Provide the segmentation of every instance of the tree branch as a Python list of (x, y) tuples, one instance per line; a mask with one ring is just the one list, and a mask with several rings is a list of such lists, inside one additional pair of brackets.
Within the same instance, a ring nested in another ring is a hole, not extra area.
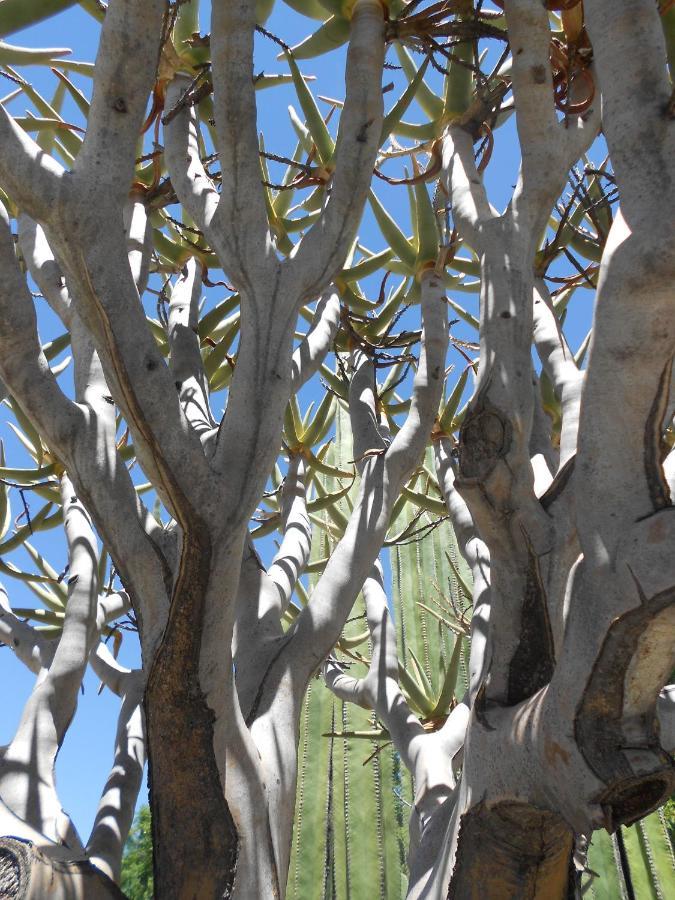
[(672, 227), (672, 187), (675, 168), (675, 134), (667, 110), (672, 92), (668, 71), (665, 40), (657, 6), (649, 0), (596, 0), (585, 8), (585, 20), (593, 45), (594, 62), (602, 90), (603, 110), (603, 126), (620, 192), (622, 213), (632, 232), (645, 228), (648, 235), (654, 222), (658, 222), (656, 236)]
[(0, 583), (0, 642), (13, 649), (16, 656), (36, 675), (49, 668), (54, 654), (55, 644), (46, 638), (27, 623), (18, 618), (12, 611), (6, 589)]
[(42, 227), (26, 214), (22, 213), (18, 216), (19, 236), (19, 247), (30, 274), (52, 309), (59, 317), (66, 327), (70, 327), (71, 313), (71, 299), (61, 270), (53, 255)]
[(62, 178), (65, 173), (62, 167), (38, 146), (2, 107), (0, 113), (0, 184), (14, 203), (34, 218), (44, 222), (50, 220), (53, 215), (63, 183)]
[(72, 444), (81, 419), (78, 409), (60, 390), (45, 358), (37, 334), (37, 324), (33, 302), (17, 263), (6, 210), (0, 203), (0, 262), (4, 275), (0, 285), (0, 376), (21, 401), (22, 405), (32, 420), (39, 423), (50, 445), (59, 447)]
[(430, 270), (422, 278), (422, 299), (423, 335), (418, 369), (414, 379), (411, 406), (407, 419), (386, 451), (367, 457), (363, 470), (359, 494), (345, 532), (328, 562), (308, 604), (298, 618), (290, 641), (281, 657), (296, 674), (296, 691), (301, 689), (335, 644), (358, 593), (380, 550), (389, 522), (392, 507), (409, 472), (423, 452), (438, 408), (442, 388), (447, 337), (446, 307), (441, 280)]
[(97, 586), (98, 558), (96, 540), (88, 515), (75, 495), (71, 482), (65, 474), (61, 477), (61, 491), (69, 559), (68, 596), (62, 633), (49, 668), (35, 686), (25, 707), (15, 735), (4, 753), (0, 770), (0, 794), (4, 802), (17, 815), (50, 840), (64, 843), (78, 851), (83, 847), (70, 819), (63, 811), (57, 795), (54, 778), (54, 762), (76, 709), (78, 694), (91, 648), (96, 638)]
[(334, 155), (335, 168), (331, 183), (330, 197), (322, 214), (302, 240), (289, 264), (300, 283), (303, 296), (320, 294), (341, 269), (353, 242), (364, 208), (379, 145), (383, 116), (381, 81), (384, 58), (384, 26), (382, 5), (376, 0), (357, 0), (353, 9), (346, 72), (346, 93)]
[(141, 784), (145, 760), (145, 726), (143, 704), (144, 676), (141, 671), (130, 673), (126, 682), (117, 727), (113, 766), (104, 788), (86, 850), (91, 862), (116, 882), (119, 881), (123, 849), (133, 820), (136, 801)]
[(399, 687), (398, 680), (399, 661), (396, 646), (396, 634), (388, 612), (386, 595), (383, 588), (381, 566), (376, 562), (371, 576), (365, 581), (363, 589), (372, 644), (372, 656), (367, 676), (358, 680), (344, 675), (338, 663), (330, 660), (324, 665), (324, 676), (327, 686), (340, 698), (374, 710), (389, 732), (393, 743), (414, 779), (415, 801), (411, 818), (411, 847), (419, 842), (429, 820), (438, 807), (450, 797), (455, 787), (455, 781), (452, 770), (452, 758), (462, 746), (469, 715), (469, 708), (463, 704), (452, 711), (441, 732), (427, 733), (416, 716), (411, 711)]
[(146, 207), (140, 194), (132, 194), (125, 203), (123, 209), (123, 217), (127, 240), (128, 260), (132, 276), (141, 297), (148, 283), (150, 258), (152, 251), (152, 230)]
[(489, 626), (491, 601), (490, 590), (490, 555), (487, 545), (481, 540), (468, 507), (455, 485), (456, 474), (453, 462), (451, 440), (445, 436), (434, 442), (435, 468), (439, 485), (448, 509), (459, 550), (471, 571), (473, 588), (472, 594), (471, 645), (469, 668), (469, 697), (471, 706), (487, 672), (490, 663), (489, 640), (490, 631)]
[(283, 537), (281, 545), (267, 573), (277, 587), (279, 599), (277, 609), (280, 616), (288, 606), (298, 580), (308, 562), (311, 548), (311, 525), (306, 507), (305, 463), (301, 455), (296, 453), (289, 453), (289, 464), (281, 495), (281, 506)]
[(168, 315), (168, 334), (170, 349), (170, 365), (185, 417), (198, 435), (213, 429), (216, 424), (210, 409), (208, 385), (205, 375), (200, 351), (197, 330), (199, 307), (201, 296), (201, 263), (190, 257), (172, 289)]
[(276, 270), (278, 264), (268, 224), (258, 152), (257, 116), (253, 75), (253, 44), (255, 24), (255, 0), (235, 0), (228, 4), (215, 3), (212, 9), (211, 46), (217, 147), (220, 159), (227, 162), (222, 168), (222, 186), (217, 212), (218, 247), (222, 263), (237, 288), (251, 294), (250, 284), (264, 284)]
[(535, 283), (534, 298), (534, 323), (533, 334), (534, 344), (545, 371), (551, 381), (561, 404), (562, 414), (562, 424), (560, 440), (560, 458), (558, 472), (573, 457), (576, 451), (580, 404), (584, 377), (578, 368), (552, 308), (551, 299), (543, 279), (537, 279)]
[(413, 773), (415, 753), (414, 742), (426, 734), (418, 719), (411, 711), (400, 689), (398, 682), (399, 662), (396, 645), (396, 634), (388, 611), (386, 594), (383, 587), (381, 565), (376, 561), (371, 575), (364, 581), (363, 589), (368, 623), (372, 644), (371, 660), (368, 672), (364, 678), (358, 679), (345, 675), (339, 663), (329, 658), (324, 667), (324, 679), (328, 687), (341, 699), (375, 711), (387, 729), (407, 768)]
[[(213, 246), (220, 248), (220, 230), (211, 226), (220, 200), (215, 186), (201, 162), (199, 126), (194, 106), (186, 104), (165, 126), (165, 158), (172, 185), (181, 204)], [(185, 76), (177, 74), (167, 87), (166, 105), (170, 110), (175, 107), (191, 80)]]
[(374, 361), (362, 351), (357, 349), (353, 351), (351, 360), (352, 376), (349, 389), (349, 409), (353, 443), (354, 460), (359, 474), (363, 474), (368, 458), (377, 453), (384, 453), (391, 442), (388, 438), (382, 435), (379, 425), (376, 404), (376, 381)]
[(443, 136), (442, 151), (442, 180), (447, 194), (451, 200), (453, 219), (458, 229), (468, 243), (479, 254), (482, 248), (481, 233), (485, 225), (497, 217), (497, 212), (489, 203), (482, 179), (477, 170), (473, 149), (473, 138), (467, 130), (457, 125), (450, 125)]
[(330, 349), (339, 327), (340, 315), (340, 297), (335, 287), (331, 286), (322, 295), (317, 304), (311, 327), (300, 344), (293, 353), (291, 383), (292, 391), (296, 392), (317, 372)]
[[(147, 636), (150, 643), (163, 626), (166, 609), (167, 563), (155, 539), (148, 539), (145, 518), (147, 513), (115, 448), (115, 413), (109, 402), (107, 385), (91, 340), (61, 284), (60, 270), (47, 243), (35, 228), (35, 252), (28, 254), (32, 265), (41, 264), (40, 279), (44, 276), (50, 295), (57, 288), (60, 294), (52, 298), (70, 323), (75, 369), (76, 405), (64, 396), (52, 375), (38, 339), (34, 306), (16, 260), (5, 213), (4, 222), (0, 222), (0, 258), (5, 274), (0, 291), (0, 373), (31, 419), (43, 434), (50, 449), (72, 474), (77, 490), (96, 519), (98, 529), (110, 549), (117, 568), (137, 603), (144, 599), (143, 608), (137, 609), (142, 621), (144, 613), (148, 621)], [(25, 239), (30, 248), (29, 233)]]
[(94, 72), (93, 92), (84, 142), (74, 164), (75, 182), (73, 188), (86, 186), (89, 194), (105, 195), (106, 202), (122, 206), (127, 200), (133, 177), (138, 138), (146, 111), (147, 99), (154, 84), (159, 59), (162, 25), (166, 8), (165, 0), (127, 0), (110, 4), (103, 22)]
[(557, 468), (557, 454), (552, 445), (551, 438), (551, 420), (544, 410), (541, 394), (540, 381), (533, 369), (531, 376), (533, 399), (533, 412), (529, 446), (530, 456), (534, 479), (533, 487), (536, 497), (541, 498), (551, 486), (553, 479), (553, 474)]
[(559, 123), (556, 119), (550, 58), (551, 35), (547, 10), (538, 0), (505, 0), (509, 39), (512, 51), (512, 84), (517, 114), (517, 125), (522, 157), (521, 173), (509, 209), (514, 228), (522, 233), (526, 241), (537, 242), (545, 226), (551, 207), (560, 193), (569, 168), (590, 145), (597, 134), (599, 125), (599, 103), (581, 116), (569, 118)]

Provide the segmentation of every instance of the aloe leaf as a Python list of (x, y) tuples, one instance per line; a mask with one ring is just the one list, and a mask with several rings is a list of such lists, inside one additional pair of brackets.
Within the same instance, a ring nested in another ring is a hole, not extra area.
[[(342, 534), (347, 526), (348, 519), (336, 506), (337, 501), (344, 498), (352, 486), (351, 484), (341, 490), (332, 494), (326, 493), (324, 488), (320, 488), (321, 496), (307, 504), (308, 511), (315, 512), (325, 510)], [(317, 481), (317, 489), (319, 490), (318, 485)]]
[(334, 143), (314, 98), (305, 81), (292, 55), (286, 52), (285, 56), (289, 66), (298, 99), (306, 119), (308, 129), (313, 141), (316, 146), (319, 158), (324, 165), (328, 164), (332, 159), (334, 150)]
[(407, 486), (403, 486), (402, 492), (404, 496), (418, 507), (426, 510), (437, 516), (447, 516), (448, 513), (446, 504), (443, 500), (429, 496), (419, 491), (415, 491)]
[[(15, 398), (10, 396), (7, 401), (11, 409), (25, 436), (34, 449), (33, 457), (38, 459), (42, 454), (42, 446), (41, 439), (31, 420), (26, 415), (18, 402)], [(19, 480), (13, 479), (10, 476), (10, 480)]]
[(90, 106), (89, 102), (85, 96), (73, 83), (66, 75), (57, 68), (52, 68), (52, 72), (58, 77), (85, 118), (88, 118)]
[(370, 633), (368, 629), (351, 637), (342, 637), (340, 640), (340, 647), (343, 649), (353, 649), (365, 643), (370, 638)]
[(20, 429), (12, 423), (8, 421), (8, 425), (19, 441), (37, 463), (38, 451)]
[(350, 24), (348, 20), (338, 15), (333, 15), (319, 27), (317, 31), (292, 48), (293, 57), (300, 60), (313, 58), (338, 48), (346, 43), (349, 38)]
[(65, 603), (52, 591), (28, 580), (25, 586), (36, 596), (37, 596), (46, 607), (53, 612), (63, 612), (65, 609)]
[[(11, 505), (9, 495), (9, 490), (8, 486), (4, 484), (0, 484), (0, 541), (4, 538), (10, 528), (11, 522)], [(0, 440), (0, 463), (4, 468), (5, 456), (4, 445)]]
[(463, 321), (472, 326), (477, 332), (479, 329), (479, 324), (478, 319), (450, 298), (446, 298), (449, 305)]
[(200, 22), (199, 18), (200, 6), (200, 0), (190, 0), (190, 2), (178, 4), (173, 31), (173, 41), (177, 51), (180, 55), (186, 42), (190, 40), (192, 36), (200, 33)]
[(5, 555), (20, 546), (26, 539), (30, 535), (37, 531), (42, 530), (47, 520), (47, 517), (53, 506), (52, 502), (47, 502), (35, 516), (31, 516), (30, 523), (22, 526), (10, 537), (5, 539), (0, 545), (0, 556)]
[(35, 24), (73, 6), (77, 5), (77, 0), (3, 0), (0, 4), (0, 35), (5, 36)]
[(401, 121), (394, 126), (393, 130), (394, 134), (419, 142), (424, 142), (439, 137), (439, 126), (434, 122), (428, 122), (419, 124)]
[(430, 714), (434, 706), (433, 699), (429, 697), (419, 684), (403, 666), (399, 665), (399, 680), (400, 686), (408, 702), (419, 716), (426, 717)]
[(463, 645), (462, 637), (458, 634), (455, 638), (455, 643), (437, 702), (431, 714), (431, 718), (436, 718), (446, 714), (450, 708), (453, 700), (457, 692), (457, 686), (462, 655)]
[[(417, 273), (436, 261), (438, 254), (439, 240), (437, 220), (425, 182), (420, 179), (414, 184), (415, 215), (414, 219), (415, 227), (415, 237), (417, 245), (417, 257), (415, 263)], [(420, 174), (413, 157), (415, 175)]]
[(473, 277), (479, 277), (481, 273), (481, 269), (479, 261), (455, 256), (452, 261), (451, 265), (454, 270)]
[[(418, 87), (416, 98), (425, 114), (432, 120), (438, 119), (443, 114), (443, 100), (440, 98), (422, 81)], [(397, 42), (395, 42), (394, 47), (400, 63), (407, 80), (411, 82), (417, 74), (417, 69), (410, 55), (403, 45)]]
[(299, 145), (306, 154), (312, 153), (313, 147), (312, 137), (308, 128), (304, 122), (300, 118), (294, 107), (289, 104), (288, 109), (289, 119), (299, 141)]
[(321, 214), (319, 210), (298, 218), (293, 218), (283, 217), (277, 220), (287, 234), (292, 234), (307, 228), (317, 220)]
[(285, 4), (295, 11), (305, 16), (324, 21), (327, 17), (327, 13), (324, 7), (318, 0), (284, 0)]
[(419, 606), (456, 635), (466, 635), (466, 628), (460, 624), (457, 620), (453, 620), (443, 615), (437, 610), (420, 602)]
[(414, 99), (421, 85), (429, 63), (429, 57), (427, 57), (407, 85), (400, 98), (394, 105), (388, 114), (384, 117), (380, 140), (380, 144), (383, 144), (400, 123), (403, 116)]
[(201, 339), (212, 335), (213, 330), (229, 316), (239, 306), (239, 295), (234, 293), (219, 303), (201, 318), (198, 327), (198, 334)]
[(389, 246), (407, 267), (409, 273), (414, 273), (416, 257), (415, 249), (399, 228), (376, 196), (372, 189), (369, 193), (369, 201), (378, 226)]
[(43, 574), (55, 582), (53, 589), (58, 593), (62, 593), (64, 600), (67, 595), (67, 591), (65, 587), (58, 582), (59, 574), (39, 552), (26, 540), (23, 545), (25, 549), (31, 557), (33, 561)]
[(60, 57), (70, 54), (72, 51), (67, 48), (52, 48), (34, 49), (12, 45), (0, 40), (0, 65), (30, 65), (49, 64), (54, 62)]
[(459, 586), (467, 601), (471, 601), (472, 597), (472, 588), (468, 580), (463, 575), (459, 567), (446, 551), (447, 559)]
[(303, 430), (302, 438), (302, 442), (306, 447), (310, 447), (322, 440), (331, 424), (336, 412), (336, 407), (335, 398), (329, 392), (325, 392), (311, 425)]
[(44, 576), (37, 575), (30, 573), (25, 573), (11, 563), (7, 563), (0, 559), (0, 573), (7, 575), (21, 581), (32, 582), (49, 582), (52, 580)]
[(360, 261), (348, 268), (343, 269), (340, 275), (341, 279), (348, 282), (353, 281), (357, 281), (379, 271), (385, 263), (391, 259), (393, 254), (391, 249), (387, 249)]
[(292, 449), (301, 445), (302, 424), (297, 399), (293, 394), (287, 404), (284, 419), (284, 436), (287, 443)]
[(461, 116), (468, 110), (471, 100), (473, 85), (473, 74), (469, 65), (473, 60), (473, 41), (466, 41), (452, 45), (452, 57), (448, 66), (448, 73), (446, 77), (445, 92), (442, 114), (445, 121)]
[(66, 60), (59, 60), (58, 64), (60, 69), (82, 75), (88, 77), (93, 78), (94, 74), (95, 64), (90, 62), (69, 60), (65, 59)]
[(30, 608), (18, 607), (13, 610), (18, 617), (23, 618), (31, 619), (40, 623), (60, 627), (62, 627), (66, 612), (62, 611), (47, 610), (38, 608)]
[[(20, 81), (22, 90), (35, 106), (41, 117), (54, 120), (67, 125), (53, 106), (41, 96), (39, 92), (28, 82), (18, 76), (11, 68), (7, 67), (9, 72), (14, 75)], [(83, 140), (68, 127), (60, 127), (56, 146), (58, 147), (60, 143), (67, 153), (74, 158), (79, 152)]]
[(439, 424), (441, 431), (445, 434), (451, 434), (454, 429), (454, 423), (458, 407), (465, 389), (468, 377), (470, 367), (467, 366), (461, 374), (444, 408), (439, 420)]
[(432, 686), (431, 681), (424, 668), (419, 661), (411, 647), (409, 651), (410, 660), (416, 676), (416, 681), (424, 694), (426, 700), (430, 702), (433, 708), (434, 696), (434, 692)]

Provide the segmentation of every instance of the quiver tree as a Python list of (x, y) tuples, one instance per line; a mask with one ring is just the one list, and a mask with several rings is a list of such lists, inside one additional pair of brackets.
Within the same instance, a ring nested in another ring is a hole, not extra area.
[[(116, 896), (120, 854), (139, 785), (147, 740), (156, 891), (159, 897), (283, 897), (290, 858), (301, 707), (310, 680), (319, 668), (337, 696), (373, 709), (414, 777), (409, 896), (568, 896), (574, 887), (574, 847), (599, 827), (611, 831), (655, 809), (674, 789), (672, 693), (662, 690), (673, 668), (672, 365), (674, 346), (672, 299), (673, 118), (667, 47), (672, 48), (672, 13), (649, 0), (548, 3), (508, 0), (485, 10), (469, 2), (422, 4), (355, 0), (294, 51), (276, 37), (305, 118), (291, 114), (299, 144), (292, 158), (265, 151), (257, 134), (256, 90), (271, 83), (253, 74), (256, 3), (214, 3), (209, 38), (199, 35), (198, 1), (114, 0), (109, 5), (81, 4), (103, 22), (99, 48), (93, 77), (90, 102), (61, 70), (53, 105), (12, 73), (42, 115), (41, 124), (0, 114), (0, 182), (6, 206), (0, 229), (0, 374), (29, 431), (38, 468), (21, 481), (59, 503), (70, 555), (67, 586), (42, 562), (41, 600), (56, 606), (50, 632), (37, 631), (3, 599), (0, 636), (37, 675), (36, 687), (0, 766), (1, 876), (18, 896), (40, 896), (40, 878), (50, 878), (62, 896)], [(448, 516), (474, 582), (468, 690), (458, 698), (443, 689), (430, 729), (410, 707), (416, 689), (400, 666), (379, 555), (406, 503)], [(114, 763), (90, 840), (85, 846), (58, 802), (52, 770), (87, 663), (122, 700)], [(347, 42), (344, 97), (335, 141), (296, 62), (320, 51)], [(482, 181), (492, 134), (514, 109), (523, 164), (505, 213), (492, 208)], [(469, 365), (442, 403), (448, 342), (447, 307), (476, 322), (445, 290), (471, 291), (463, 275), (480, 277), (479, 345), (452, 340)], [(32, 282), (68, 330), (75, 390), (65, 390), (39, 341)], [(597, 291), (588, 364), (577, 363), (563, 334), (560, 312), (580, 283)], [(372, 653), (361, 678), (345, 672), (335, 650), (359, 592), (363, 591)], [(143, 668), (124, 671), (99, 641), (129, 609), (138, 627)], [(414, 235), (410, 240), (370, 189), (373, 174), (410, 188)], [(318, 509), (332, 509), (334, 545), (306, 596), (305, 572)], [(325, 440), (338, 405), (348, 410), (354, 450), (347, 471), (327, 461)], [(408, 83), (385, 118), (381, 73), (388, 44), (394, 44)], [(388, 246), (377, 255), (355, 241), (367, 200)], [(574, 169), (602, 127), (611, 163), (593, 172)], [(301, 415), (297, 392), (321, 371), (327, 390), (314, 415)], [(232, 294), (202, 315), (202, 289), (219, 268)], [(158, 516), (150, 514), (125, 460), (136, 459), (157, 499)], [(595, 263), (568, 277), (550, 267), (571, 248)], [(83, 136), (58, 113), (66, 90), (87, 120)], [(254, 542), (277, 526), (281, 544), (266, 569)], [(358, 282), (383, 269), (386, 277), (374, 302)], [(393, 179), (382, 168), (405, 154), (413, 171)], [(414, 98), (430, 117), (424, 124), (402, 121)], [(115, 566), (107, 587), (96, 535)], [(473, 397), (460, 411), (469, 370), (476, 372)], [(5, 33), (28, 21), (8, 6)], [(431, 439), (436, 473), (419, 467)], [(159, 299), (157, 321), (142, 306), (149, 293)], [(289, 4), (325, 19), (322, 3)], [(218, 416), (211, 394), (227, 388), (224, 412)], [(25, 50), (3, 47), (8, 63), (24, 61)], [(445, 75), (442, 98), (424, 79)], [(552, 298), (547, 285), (563, 277), (565, 293)], [(295, 335), (299, 316), (312, 322), (306, 334)], [(417, 69), (405, 47), (427, 56)], [(335, 505), (351, 491), (348, 517)], [(387, 295), (388, 274), (405, 276)], [(271, 163), (289, 166), (276, 183)], [(398, 137), (427, 141), (402, 148)], [(339, 483), (331, 494), (319, 474)], [(35, 588), (41, 577), (19, 572)]]

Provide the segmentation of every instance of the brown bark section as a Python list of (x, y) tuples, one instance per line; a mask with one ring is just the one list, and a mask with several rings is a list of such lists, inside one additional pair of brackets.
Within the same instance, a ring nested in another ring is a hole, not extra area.
[[(675, 589), (665, 590), (648, 599), (638, 584), (641, 605), (615, 620), (608, 632), (589, 679), (575, 719), (575, 736), (580, 750), (590, 768), (609, 787), (598, 800), (602, 807), (608, 830), (612, 832), (622, 824), (630, 824), (651, 812), (668, 799), (675, 788), (675, 766), (670, 755), (661, 749), (656, 718), (656, 695), (651, 704), (627, 717), (625, 707), (626, 661), (636, 657), (639, 642), (648, 639), (641, 649), (661, 660), (662, 678), (664, 684), (672, 668), (672, 634), (658, 627), (658, 614), (667, 610), (675, 601)], [(644, 771), (638, 775), (635, 770), (637, 762)], [(650, 641), (651, 629), (656, 633)]]
[(513, 656), (509, 667), (508, 696), (508, 705), (514, 705), (527, 699), (551, 681), (555, 664), (554, 645), (547, 604), (546, 593), (541, 577), (539, 561), (535, 554), (528, 547), (528, 559), (524, 593), (520, 616), (519, 642)]
[[(5, 837), (0, 839), (0, 897), (4, 900), (44, 900), (48, 897), (52, 900), (126, 900), (126, 896), (108, 876), (101, 872), (87, 860), (75, 860), (53, 859), (29, 842), (15, 838)], [(64, 852), (59, 848), (55, 848), (57, 852)]]
[(199, 682), (199, 663), (204, 605), (210, 570), (211, 549), (205, 526), (198, 531), (198, 538), (186, 534), (179, 572), (166, 630), (151, 670), (145, 697), (148, 734), (150, 785), (154, 855), (154, 874), (157, 896), (165, 900), (196, 900), (230, 897), (234, 881), (238, 844), (237, 830), (226, 801), (214, 754), (213, 737), (214, 713), (208, 706)]
[[(533, 512), (548, 525), (543, 507), (529, 487), (527, 497), (531, 514), (520, 518), (516, 514), (523, 489), (511, 458), (516, 452), (516, 433), (510, 412), (499, 409), (490, 399), (491, 379), (471, 402), (459, 435), (459, 478), (457, 483), (475, 517), (484, 527), (483, 537), (490, 544), (493, 595), (502, 599), (493, 608), (493, 627), (502, 640), (511, 633), (515, 636), (503, 677), (506, 684), (494, 683), (489, 675), (486, 684), (486, 698), (511, 706), (526, 700), (551, 681), (555, 665), (554, 645), (545, 589), (541, 575), (539, 558), (535, 550), (530, 530), (534, 527)], [(493, 647), (493, 654), (503, 653), (500, 645)], [(504, 621), (497, 625), (497, 617), (504, 615)], [(508, 612), (502, 611), (508, 602)]]
[(481, 802), (463, 817), (458, 837), (457, 862), (447, 892), (447, 900), (553, 900), (566, 900), (571, 894), (571, 862), (574, 839), (574, 833), (561, 818), (552, 812), (521, 803), (502, 803), (490, 808)]

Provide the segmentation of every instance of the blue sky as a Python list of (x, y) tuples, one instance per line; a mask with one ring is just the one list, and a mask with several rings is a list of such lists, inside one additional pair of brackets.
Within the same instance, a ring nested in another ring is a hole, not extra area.
[[(73, 817), (83, 837), (87, 837), (112, 757), (118, 702), (107, 690), (98, 696), (96, 679), (88, 672), (76, 716), (57, 761), (58, 786), (64, 806)], [(57, 46), (73, 48), (73, 59), (93, 61), (97, 44), (99, 25), (77, 6), (47, 22), (9, 37), (11, 43), (35, 47)], [(296, 141), (287, 112), (287, 104), (299, 105), (290, 86), (259, 92), (259, 128), (264, 131), (267, 150), (289, 156)], [(492, 202), (499, 210), (506, 205), (516, 179), (519, 158), (513, 118), (497, 132), (493, 159), (484, 178)], [(0, 726), (0, 745), (11, 738), (34, 678), (12, 656), (10, 649), (0, 647), (0, 678), (5, 687)], [(343, 49), (300, 64), (303, 73), (317, 76), (311, 87), (315, 94), (343, 97)], [(279, 1), (266, 27), (294, 45), (316, 27), (316, 22), (298, 15)], [(410, 233), (406, 189), (381, 187), (378, 183), (376, 189), (403, 229)], [(36, 536), (34, 543), (60, 572), (65, 564), (65, 547), (61, 533), (57, 530)], [(255, 71), (285, 72), (285, 63), (275, 60), (279, 48), (266, 38), (258, 36)], [(591, 305), (590, 299), (576, 301), (569, 334), (575, 347), (588, 329)], [(49, 99), (56, 83), (48, 69), (33, 67), (21, 71)], [(63, 330), (43, 302), (37, 300), (42, 340), (50, 339)], [(35, 606), (35, 600), (20, 581), (4, 580), (13, 606)], [(384, 242), (367, 211), (361, 230), (361, 241), (372, 250), (383, 249)], [(26, 465), (15, 437), (3, 422), (0, 431), (13, 464)], [(130, 666), (138, 663), (138, 649), (134, 634), (124, 637), (120, 660)], [(81, 123), (81, 115), (70, 101), (62, 113), (70, 122)], [(477, 297), (462, 293), (456, 299), (475, 313), (477, 309)], [(15, 115), (23, 115), (26, 104), (20, 97), (9, 107)], [(212, 288), (207, 295), (207, 307), (221, 299), (223, 294)], [(208, 3), (202, 3), (202, 32), (208, 31)], [(88, 96), (91, 90), (86, 78), (72, 76)], [(311, 387), (302, 394), (303, 407), (317, 394)], [(386, 72), (385, 83), (390, 77), (397, 87), (402, 84), (399, 74)], [(20, 499), (13, 491), (12, 498), (14, 516), (20, 511)], [(393, 103), (398, 95), (396, 89), (387, 94), (385, 103)], [(468, 339), (475, 337), (460, 327), (455, 334)], [(13, 87), (8, 80), (0, 90), (3, 95)], [(30, 502), (33, 514), (39, 507), (37, 499)], [(154, 315), (152, 298), (148, 304), (148, 312)], [(441, 83), (432, 73), (430, 83)], [(273, 547), (270, 539), (264, 552)], [(449, 360), (461, 365), (459, 358)], [(366, 287), (376, 292), (374, 284)]]

